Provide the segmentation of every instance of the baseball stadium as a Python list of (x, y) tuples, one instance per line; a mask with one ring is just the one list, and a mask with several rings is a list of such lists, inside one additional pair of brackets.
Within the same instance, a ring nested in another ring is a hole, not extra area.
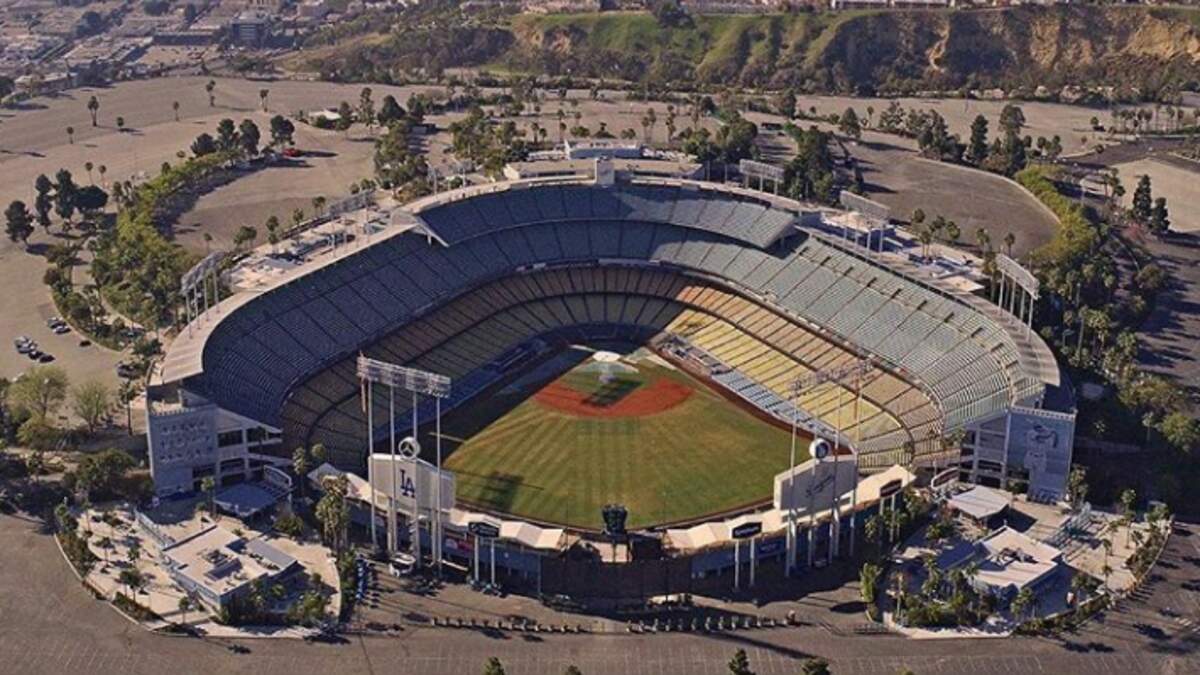
[[(436, 194), (396, 208), (333, 253), (289, 270), (260, 288), (234, 293), (196, 319), (167, 352), (159, 386), (182, 390), (192, 403), (266, 429), (279, 456), (296, 447), (326, 446), (335, 469), (362, 475), (369, 439), (385, 454), (396, 434), (409, 435), (415, 411), (421, 458), (454, 474), (454, 508), (460, 521), (486, 516), (570, 533), (600, 530), (604, 504), (623, 504), (631, 530), (674, 530), (770, 509), (773, 480), (803, 460), (813, 438), (825, 439), (865, 477), (895, 467), (961, 467), (965, 478), (987, 482), (992, 455), (1005, 479), (1026, 481), (1030, 495), (1059, 496), (1070, 459), (1052, 454), (1012, 461), (1014, 442), (1001, 439), (998, 455), (988, 437), (1015, 427), (1013, 415), (1050, 415), (1047, 393), (1060, 389), (1059, 370), (1045, 344), (1021, 319), (977, 293), (909, 270), (902, 261), (830, 231), (828, 210), (746, 188), (695, 181), (624, 175), (606, 182), (585, 176), (509, 181)], [(444, 376), (453, 383), (438, 405), (405, 392), (368, 394), (355, 364), (364, 357)], [(191, 490), (201, 471), (170, 471), (161, 455), (155, 484)], [(864, 363), (851, 378), (830, 375)], [(960, 430), (961, 450), (944, 440)]]

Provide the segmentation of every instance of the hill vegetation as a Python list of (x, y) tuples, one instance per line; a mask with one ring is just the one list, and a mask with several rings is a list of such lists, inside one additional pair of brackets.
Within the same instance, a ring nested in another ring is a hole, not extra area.
[(309, 43), (320, 52), (291, 59), (293, 66), (319, 71), (326, 79), (400, 81), (440, 75), (448, 67), (481, 67), (542, 75), (616, 79), (665, 87), (728, 86), (869, 94), (994, 87), (1032, 89), (1043, 85), (1055, 90), (1065, 85), (1112, 85), (1123, 99), (1156, 97), (1200, 84), (1200, 11), (1174, 8), (1068, 5), (977, 11), (868, 11), (737, 16), (663, 16), (617, 12), (570, 15), (467, 15), (457, 6), (436, 2), (363, 24), (359, 33), (345, 27), (315, 36)]

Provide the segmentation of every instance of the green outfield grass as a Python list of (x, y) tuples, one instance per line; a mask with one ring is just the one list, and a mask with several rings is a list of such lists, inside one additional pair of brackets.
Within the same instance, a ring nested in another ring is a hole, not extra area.
[(789, 432), (761, 421), (684, 373), (644, 361), (638, 364), (638, 373), (621, 375), (616, 382), (604, 384), (585, 365), (576, 367), (555, 379), (607, 407), (660, 379), (692, 389), (686, 400), (665, 411), (641, 416), (593, 417), (568, 413), (532, 398), (548, 382), (540, 381), (518, 391), (505, 390), (471, 403), (447, 417), (443, 427), (450, 453), (445, 465), (457, 474), (457, 498), (485, 507), (533, 519), (586, 528), (602, 528), (601, 506), (614, 502), (627, 505), (631, 529), (698, 517), (771, 498), (774, 476), (787, 468), (790, 442)]

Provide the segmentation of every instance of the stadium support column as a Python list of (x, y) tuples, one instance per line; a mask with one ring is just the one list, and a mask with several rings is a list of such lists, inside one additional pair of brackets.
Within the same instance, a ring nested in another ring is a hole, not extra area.
[(857, 487), (859, 480), (859, 455), (861, 439), (861, 417), (862, 383), (863, 376), (859, 375), (856, 379), (855, 426), (855, 438), (852, 450), (853, 454), (854, 470), (851, 497), (849, 552), (850, 557), (853, 558), (855, 554), (856, 525), (858, 508), (857, 497)]
[(389, 430), (390, 478), (390, 484), (387, 519), (388, 527), (388, 549), (390, 554), (399, 550), (398, 529), (398, 516), (397, 512), (398, 502), (396, 491), (397, 487), (397, 446), (395, 436), (395, 386), (389, 386)]
[[(421, 532), (420, 521), (420, 498), (414, 498), (412, 515), (413, 519), (412, 526), (412, 542), (411, 549), (415, 559), (416, 568), (422, 567), (422, 560), (420, 536)], [(412, 439), (419, 449), (418, 430), (418, 392), (412, 391)], [(420, 460), (419, 455), (413, 458), (413, 480), (420, 490), (417, 476), (417, 464)]]
[(740, 590), (740, 560), (741, 540), (735, 538), (734, 545), (734, 590), (736, 591)]
[(473, 562), (474, 560), (473, 573), (475, 582), (478, 583), (481, 577), (480, 570), (480, 537), (477, 535), (474, 536), (473, 555)]
[(829, 529), (830, 533), (829, 548), (826, 560), (831, 564), (840, 551), (840, 498), (838, 482), (839, 456), (838, 450), (842, 440), (842, 400), (845, 387), (839, 382), (836, 402), (837, 410), (835, 421), (835, 431), (834, 454), (833, 481), (831, 499), (831, 509)]
[(368, 432), (368, 445), (366, 461), (367, 462), (370, 530), (373, 551), (378, 545), (376, 526), (376, 513), (375, 484), (373, 480), (373, 472), (372, 461), (374, 434), (373, 417), (373, 383), (367, 379), (365, 389), (365, 402)]
[(757, 537), (753, 537), (749, 540), (750, 550), (749, 558), (750, 562), (750, 568), (749, 587), (752, 588), (755, 586), (756, 578), (756, 567), (757, 563), (756, 559)]
[(443, 530), (441, 500), (442, 476), (441, 423), (440, 397), (435, 397), (435, 437), (436, 459), (435, 496), (434, 519), (433, 553), (435, 560), (437, 577), (441, 577), (443, 555), (442, 551), (443, 543)]
[(795, 503), (795, 476), (798, 414), (797, 398), (798, 394), (798, 382), (793, 382), (792, 387), (792, 418), (789, 472), (788, 519), (785, 562), (785, 571), (788, 576), (792, 576), (796, 564), (797, 542)]

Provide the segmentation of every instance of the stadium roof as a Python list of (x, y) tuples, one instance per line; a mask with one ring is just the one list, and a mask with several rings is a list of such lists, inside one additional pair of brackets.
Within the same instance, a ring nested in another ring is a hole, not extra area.
[[(937, 394), (949, 429), (1040, 395), (1045, 385), (1058, 382), (1058, 367), (1041, 338), (987, 300), (911, 275), (902, 261), (882, 258), (798, 224), (807, 207), (787, 199), (730, 186), (666, 179), (642, 180), (602, 188), (577, 178), (506, 182), (470, 187), (424, 198), (400, 209), (396, 224), (323, 254), (249, 291), (236, 293), (191, 323), (166, 351), (160, 381), (181, 383), (224, 408), (271, 426), (279, 425), (282, 406), (293, 386), (346, 356), (355, 354), (417, 317), (490, 280), (539, 267), (610, 262), (656, 266), (718, 280), (772, 304), (914, 376), (919, 383), (928, 372), (947, 383)], [(915, 334), (902, 341), (884, 339), (908, 316), (923, 336), (949, 334), (938, 345)], [(983, 369), (963, 381), (948, 349)], [(840, 311), (848, 298), (869, 298), (873, 305)], [(862, 321), (876, 312), (891, 315), (891, 320)], [(778, 242), (785, 233), (800, 231), (802, 235)]]

